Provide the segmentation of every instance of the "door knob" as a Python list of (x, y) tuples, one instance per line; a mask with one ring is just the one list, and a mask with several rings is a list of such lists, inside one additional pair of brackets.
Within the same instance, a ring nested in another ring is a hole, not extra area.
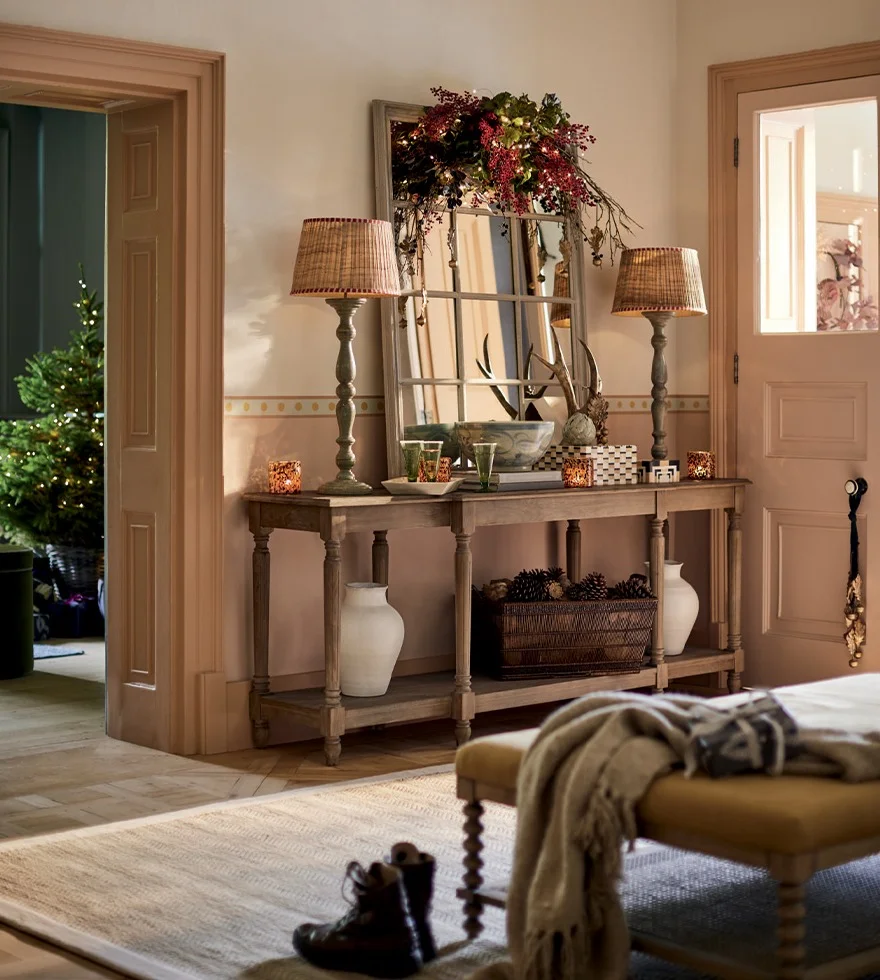
[(859, 499), (868, 491), (868, 483), (863, 477), (858, 478), (848, 480), (845, 485), (845, 491), (851, 498), (855, 497)]

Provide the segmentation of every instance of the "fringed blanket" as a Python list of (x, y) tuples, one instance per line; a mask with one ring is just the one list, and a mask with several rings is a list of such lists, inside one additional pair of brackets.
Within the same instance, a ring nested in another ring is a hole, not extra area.
[(764, 719), (772, 730), (770, 739), (755, 739), (755, 697), (742, 696), (709, 701), (681, 695), (649, 696), (626, 693), (595, 694), (574, 701), (548, 718), (522, 763), (518, 787), (518, 823), (514, 867), (506, 911), (511, 964), (488, 971), (521, 980), (625, 980), (629, 959), (629, 937), (617, 890), (623, 843), (636, 837), (635, 807), (655, 778), (682, 764), (690, 771), (708, 760), (721, 761), (720, 771), (752, 770), (835, 775), (853, 781), (880, 778), (880, 712), (873, 706), (872, 719), (848, 725), (851, 715), (835, 716), (848, 730), (830, 728), (828, 705), (797, 696), (798, 688), (777, 691), (778, 700), (796, 722), (796, 736), (771, 717)]

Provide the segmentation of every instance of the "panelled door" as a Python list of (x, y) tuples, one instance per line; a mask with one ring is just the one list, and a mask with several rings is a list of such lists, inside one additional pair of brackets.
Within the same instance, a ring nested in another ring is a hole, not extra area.
[(880, 670), (880, 568), (880, 545), (871, 539), (880, 523), (871, 516), (880, 502), (880, 332), (878, 328), (878, 105), (880, 76), (741, 94), (738, 115), (739, 161), (737, 180), (737, 473), (755, 483), (747, 492), (744, 519), (743, 641), (746, 652), (746, 683), (760, 686), (810, 681), (850, 672), (843, 615), (850, 551), (847, 480), (862, 476), (870, 483), (857, 520), (866, 600), (867, 639), (860, 671)]
[(170, 559), (173, 462), (172, 393), (174, 272), (175, 108), (171, 102), (112, 114), (108, 118), (107, 253), (108, 257), (106, 337), (107, 383), (107, 553), (108, 733), (117, 738), (166, 750), (171, 745), (171, 701), (174, 693), (169, 652), (172, 648), (172, 593), (176, 575)]

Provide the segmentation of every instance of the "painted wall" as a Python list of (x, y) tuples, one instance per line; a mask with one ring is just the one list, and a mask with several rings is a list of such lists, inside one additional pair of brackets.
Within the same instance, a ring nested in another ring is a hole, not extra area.
[(6, 182), (0, 193), (0, 204), (6, 221), (0, 216), (0, 265), (5, 262), (5, 275), (0, 283), (0, 415), (10, 416), (28, 413), (20, 402), (14, 378), (24, 370), (26, 357), (66, 344), (78, 321), (73, 305), (78, 296), (78, 262), (83, 262), (89, 285), (103, 298), (104, 264), (104, 220), (106, 121), (103, 115), (20, 105), (0, 104), (0, 125), (8, 150)]
[[(708, 255), (708, 190), (707, 69), (709, 65), (880, 39), (880, 5), (874, 0), (854, 0), (846, 6), (846, 17), (836, 17), (822, 0), (739, 0), (735, 4), (717, 0), (677, 0), (677, 78), (675, 104), (677, 141), (675, 145), (676, 203), (679, 238)], [(708, 391), (708, 317), (695, 321), (680, 321), (674, 374), (680, 391)], [(712, 283), (706, 282), (708, 307), (712, 310)]]
[[(450, 0), (442, 7), (389, 0), (329, 0), (319, 5), (270, 0), (247, 4), (234, 0), (81, 1), (73, 6), (52, 0), (0, 0), (0, 19), (223, 51), (227, 54), (225, 473), (226, 497), (226, 662), (230, 681), (247, 678), (250, 635), (250, 543), (239, 493), (263, 472), (266, 459), (283, 452), (304, 459), (307, 487), (333, 474), (335, 423), (332, 414), (336, 349), (333, 314), (322, 303), (287, 296), (301, 222), (305, 217), (328, 214), (370, 215), (374, 212), (370, 99), (429, 102), (431, 85), (491, 91), (556, 92), (576, 120), (588, 123), (598, 140), (591, 154), (593, 174), (643, 226), (633, 244), (695, 244), (678, 234), (676, 195), (676, 8), (674, 0), (568, 0), (545, 14), (527, 0)], [(607, 264), (603, 270), (587, 269), (590, 338), (612, 400), (611, 440), (638, 442), (644, 456), (650, 447), (650, 348), (648, 323), (609, 316), (616, 271)], [(321, 679), (320, 541), (278, 532), (272, 538), (274, 611), (271, 626), (271, 672), (314, 683)], [(425, 661), (450, 652), (453, 536), (445, 531), (392, 534), (391, 596), (408, 624), (403, 658)], [(359, 474), (375, 482), (384, 476), (384, 426), (378, 309), (368, 308), (358, 317), (358, 388), (366, 409), (357, 422)], [(481, 531), (476, 542), (475, 581), (562, 558), (561, 528), (538, 526)], [(703, 366), (682, 371), (681, 339), (706, 331), (698, 322), (670, 337), (670, 392), (684, 393), (668, 426), (674, 453), (704, 443), (708, 430)], [(647, 551), (643, 521), (600, 522), (585, 534), (585, 563), (618, 577), (640, 568)], [(705, 529), (697, 517), (676, 536), (697, 580), (706, 574), (696, 555)], [(369, 540), (361, 535), (345, 543), (346, 578), (362, 578), (369, 569)], [(230, 727), (242, 733), (239, 707)]]

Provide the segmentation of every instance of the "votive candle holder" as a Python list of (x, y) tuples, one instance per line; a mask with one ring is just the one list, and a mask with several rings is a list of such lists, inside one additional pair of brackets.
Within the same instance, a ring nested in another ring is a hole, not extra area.
[(563, 486), (567, 488), (588, 488), (593, 486), (594, 482), (593, 459), (589, 457), (568, 457), (563, 460), (562, 474)]
[(479, 481), (481, 492), (490, 492), (491, 488), (490, 484), (495, 452), (497, 447), (497, 443), (474, 443), (471, 447)]
[(443, 483), (447, 483), (451, 481), (452, 465), (453, 461), (452, 458), (441, 456), (437, 472), (437, 482)]
[(419, 478), (420, 482), (437, 482), (442, 446), (442, 441), (423, 441), (422, 445), (421, 464)]
[(400, 440), (400, 445), (403, 455), (405, 471), (408, 482), (416, 482), (420, 480), (421, 462), (421, 456), (423, 443), (419, 440)]
[(268, 462), (268, 488), (270, 493), (281, 494), (299, 494), (302, 489), (302, 473), (301, 460), (273, 460)]
[(687, 451), (687, 471), (688, 479), (693, 480), (706, 480), (715, 479), (716, 475), (716, 465), (715, 454), (710, 451)]

